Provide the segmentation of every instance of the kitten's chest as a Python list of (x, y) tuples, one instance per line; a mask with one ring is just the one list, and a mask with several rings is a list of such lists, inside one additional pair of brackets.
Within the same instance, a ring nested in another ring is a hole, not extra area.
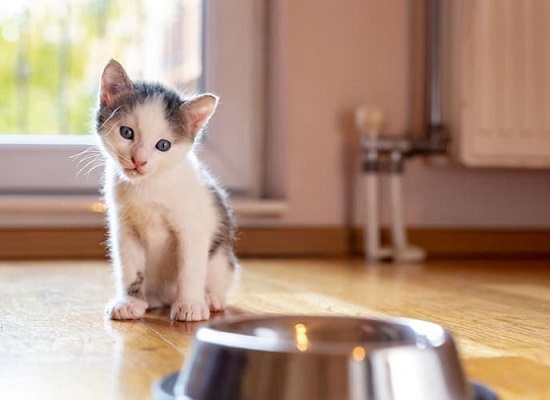
[(128, 199), (121, 205), (120, 210), (123, 218), (139, 236), (143, 243), (150, 247), (158, 247), (171, 241), (173, 234), (173, 228), (170, 223), (170, 210), (166, 203), (158, 199), (143, 197), (132, 199)]

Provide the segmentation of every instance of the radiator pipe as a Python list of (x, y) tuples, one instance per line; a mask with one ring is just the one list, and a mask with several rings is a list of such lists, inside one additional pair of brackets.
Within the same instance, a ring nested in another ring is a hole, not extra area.
[(380, 153), (390, 154), (397, 151), (406, 157), (446, 154), (448, 148), (449, 136), (447, 130), (442, 121), (442, 72), (441, 68), (442, 46), (442, 26), (441, 22), (442, 0), (426, 0), (427, 4), (426, 12), (427, 26), (425, 41), (426, 41), (426, 80), (425, 99), (428, 123), (423, 137), (418, 137), (408, 134), (400, 138), (378, 134), (375, 140), (361, 140), (361, 146), (365, 153), (374, 150)]
[[(424, 137), (417, 138), (410, 134), (400, 138), (385, 136), (380, 134), (385, 114), (379, 108), (366, 106), (360, 107), (356, 113), (356, 125), (362, 134), (360, 144), (363, 154), (362, 166), (365, 195), (365, 256), (368, 262), (376, 262), (390, 256), (395, 262), (419, 262), (425, 258), (425, 251), (408, 243), (403, 215), (402, 194), (402, 182), (405, 158), (422, 155), (446, 154), (448, 145), (448, 134), (442, 122), (441, 89), (441, 44), (441, 0), (427, 0), (426, 16), (428, 24), (426, 39), (426, 75), (427, 73), (425, 96), (428, 124)], [(378, 208), (378, 176), (381, 171), (389, 173), (390, 191), (390, 208), (392, 239), (392, 249), (380, 247)]]

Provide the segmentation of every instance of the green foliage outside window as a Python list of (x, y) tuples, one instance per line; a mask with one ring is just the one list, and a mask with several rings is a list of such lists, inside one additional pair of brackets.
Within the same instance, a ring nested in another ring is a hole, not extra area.
[[(59, 2), (45, 0), (33, 2), (14, 0), (0, 4), (0, 134), (89, 134), (91, 115), (96, 102), (98, 77), (95, 57), (99, 55), (109, 36), (109, 29), (120, 31), (115, 40), (109, 40), (110, 49), (123, 48), (135, 39), (135, 28), (139, 29), (139, 19), (144, 16), (140, 9), (141, 2), (132, 2), (101, 0), (75, 0)], [(131, 11), (133, 16), (132, 24), (127, 18)], [(121, 24), (129, 24), (127, 31), (121, 28)]]

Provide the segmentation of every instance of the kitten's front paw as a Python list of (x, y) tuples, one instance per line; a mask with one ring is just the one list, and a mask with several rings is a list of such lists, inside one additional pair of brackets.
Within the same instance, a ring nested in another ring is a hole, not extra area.
[(117, 299), (108, 304), (106, 308), (106, 314), (108, 318), (115, 320), (132, 320), (139, 319), (143, 317), (148, 307), (147, 302), (139, 299), (131, 298), (133, 299)]
[(210, 312), (220, 312), (224, 311), (225, 307), (225, 303), (223, 297), (220, 296), (213, 293), (206, 293), (206, 298), (209, 308)]
[(200, 303), (177, 302), (172, 305), (171, 310), (170, 316), (171, 320), (176, 321), (197, 321), (208, 320), (210, 316), (209, 308), (206, 302)]

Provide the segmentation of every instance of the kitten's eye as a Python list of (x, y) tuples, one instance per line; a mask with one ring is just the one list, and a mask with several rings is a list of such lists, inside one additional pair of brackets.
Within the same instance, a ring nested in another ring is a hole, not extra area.
[(160, 139), (156, 144), (156, 149), (158, 149), (160, 151), (165, 152), (169, 150), (171, 146), (171, 142), (167, 140), (163, 139)]
[(134, 133), (132, 129), (128, 127), (124, 126), (121, 126), (120, 129), (120, 133), (122, 137), (129, 140), (133, 139), (134, 135)]

